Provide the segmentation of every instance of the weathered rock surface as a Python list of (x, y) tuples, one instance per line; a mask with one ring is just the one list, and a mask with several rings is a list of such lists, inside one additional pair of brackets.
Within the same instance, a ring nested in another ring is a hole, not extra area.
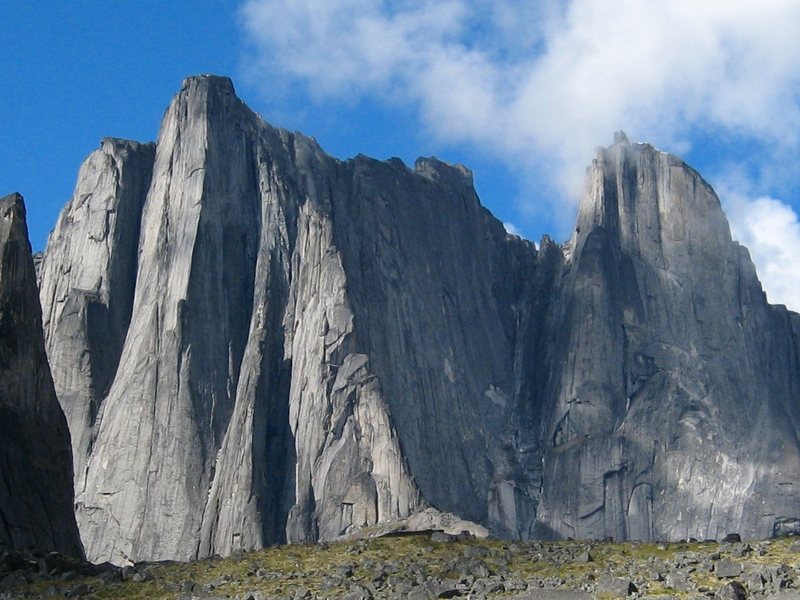
[(36, 277), (37, 287), (40, 287), (41, 283), (41, 263), (42, 265), (44, 255), (43, 252), (37, 252), (32, 255), (35, 273)]
[(142, 209), (150, 182), (155, 145), (106, 138), (82, 165), (73, 197), (62, 211), (58, 223), (48, 239), (46, 258), (42, 259), (39, 271), (45, 341), (57, 394), (68, 421), (72, 439), (76, 492), (82, 490), (85, 477), (85, 462), (92, 445), (96, 422), (116, 371), (131, 315)]
[(764, 538), (800, 523), (800, 402), (799, 316), (767, 303), (746, 251), (732, 241), (718, 199), (697, 173), (674, 157), (621, 138), (591, 166), (575, 236), (562, 248), (545, 237), (540, 248), (509, 234), (478, 202), (468, 169), (421, 158), (411, 170), (398, 160), (332, 159), (311, 139), (268, 126), (236, 97), (230, 79), (202, 76), (188, 79), (166, 112), (156, 147), (113, 140), (91, 155), (47, 248), (42, 268), (42, 292), (48, 352), (75, 441), (78, 521), (90, 559), (119, 561), (220, 555), (286, 540), (334, 539), (365, 526), (397, 521), (432, 506), (508, 537), (717, 538), (731, 531)]
[(36, 278), (25, 218), (25, 207), (21, 195), (14, 194), (0, 198), (0, 544), (17, 550), (29, 547), (57, 551), (76, 557), (82, 557), (83, 553), (73, 511), (72, 467), (68, 427), (56, 397), (44, 347)]
[(536, 522), (538, 536), (633, 539), (717, 539), (734, 530), (749, 538), (766, 538), (800, 513), (800, 450), (797, 442), (800, 423), (800, 317), (781, 306), (768, 306), (746, 249), (733, 242), (716, 194), (700, 176), (677, 158), (621, 137), (610, 149), (602, 150), (588, 171), (586, 191), (561, 274), (560, 293), (548, 310), (552, 330), (559, 333), (552, 341), (552, 362), (544, 381), (534, 437), (542, 444), (543, 481)]
[[(532, 244), (510, 238), (477, 201), (468, 170), (431, 159), (420, 160), (413, 171), (397, 160), (382, 163), (362, 156), (344, 163), (325, 155), (313, 140), (270, 127), (240, 102), (227, 78), (189, 78), (165, 115), (150, 176), (144, 148), (121, 142), (107, 143), (88, 159), (76, 191), (48, 245), (42, 272), (48, 349), (75, 432), (78, 519), (89, 556), (97, 561), (178, 558), (224, 553), (283, 540), (332, 539), (358, 527), (405, 517), (431, 504), (445, 506), (465, 519), (488, 522), (487, 496), (516, 464), (507, 425), (512, 418), (514, 302), (537, 255)], [(119, 217), (121, 204), (140, 205), (142, 183), (152, 177), (137, 230), (136, 219)], [(108, 275), (113, 261), (136, 268), (136, 276), (116, 285)], [(111, 242), (123, 223), (139, 233), (138, 245)], [(105, 343), (93, 343), (91, 310), (101, 313)], [(120, 182), (135, 157), (143, 172), (126, 186)], [(94, 238), (110, 241), (96, 248), (88, 231), (95, 220), (104, 226)], [(113, 308), (132, 296), (131, 312)], [(103, 163), (114, 176), (101, 176)]]

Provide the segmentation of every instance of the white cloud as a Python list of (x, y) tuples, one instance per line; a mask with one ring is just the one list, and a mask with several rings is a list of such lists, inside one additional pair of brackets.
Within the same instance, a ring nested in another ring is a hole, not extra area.
[[(632, 139), (646, 140), (683, 154), (706, 133), (754, 146), (751, 178), (765, 180), (775, 176), (774, 157), (796, 156), (800, 141), (800, 1), (704, 0), (615, 0), (518, 1), (503, 0), (247, 0), (240, 13), (252, 47), (251, 73), (267, 92), (280, 86), (304, 86), (309, 94), (321, 100), (353, 101), (366, 96), (417, 108), (425, 129), (442, 141), (457, 144), (467, 143), (536, 175), (538, 194), (529, 194), (538, 202), (554, 197), (548, 213), (564, 219), (564, 198), (576, 199), (594, 147), (610, 143), (614, 130), (625, 129)], [(542, 179), (556, 194), (541, 194)], [(541, 216), (541, 203), (529, 209)], [(765, 226), (776, 223), (754, 219)]]
[(793, 208), (777, 199), (766, 196), (752, 198), (721, 185), (726, 212), (730, 222), (732, 236), (748, 248), (763, 286), (771, 303), (784, 304), (793, 310), (800, 311), (800, 222)]
[(241, 12), (244, 24), (257, 48), (257, 66), (271, 75), (263, 83), (270, 86), (281, 73), (290, 79), (307, 82), (313, 94), (350, 97), (387, 90), (420, 76), (419, 68), (426, 54), (440, 52), (452, 36), (462, 32), (465, 9), (460, 1), (379, 3), (371, 0), (251, 0), (243, 5)]
[(774, 144), (796, 146), (800, 132), (800, 110), (797, 104), (800, 64), (795, 58), (800, 52), (800, 4), (794, 0), (773, 0), (762, 4), (746, 0), (620, 0), (613, 2), (574, 0), (566, 3), (500, 0), (393, 0), (247, 0), (241, 10), (243, 22), (255, 49), (254, 57), (265, 73), (264, 86), (275, 86), (276, 77), (306, 85), (313, 95), (346, 99), (369, 95), (418, 105), (427, 128), (444, 140), (482, 144), (506, 158), (524, 163), (551, 161), (564, 187), (572, 193), (594, 146), (607, 143), (615, 129), (626, 127), (633, 138), (650, 140), (662, 147), (686, 149), (693, 128), (715, 128)]

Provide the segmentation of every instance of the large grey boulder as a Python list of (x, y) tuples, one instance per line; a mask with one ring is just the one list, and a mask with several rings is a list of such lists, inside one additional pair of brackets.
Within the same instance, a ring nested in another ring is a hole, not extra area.
[(73, 511), (72, 466), (69, 433), (65, 419), (57, 401), (43, 343), (41, 317), (36, 278), (25, 218), (25, 207), (21, 195), (15, 194), (0, 198), (0, 544), (13, 549), (31, 548), (56, 551), (80, 558), (83, 554)]
[(48, 351), (76, 442), (77, 518), (89, 558), (117, 562), (224, 554), (277, 542), (339, 538), (363, 527), (400, 521), (429, 507), (487, 526), (496, 536), (520, 537), (706, 538), (736, 530), (746, 536), (768, 536), (800, 517), (798, 494), (798, 315), (767, 304), (746, 251), (732, 241), (716, 195), (696, 173), (676, 158), (621, 138), (590, 167), (576, 233), (563, 247), (545, 237), (539, 247), (511, 235), (479, 204), (468, 169), (422, 158), (411, 169), (398, 160), (333, 159), (312, 139), (267, 125), (237, 98), (229, 79), (204, 75), (188, 79), (166, 112), (156, 146), (110, 141), (89, 158), (47, 248), (41, 273)]

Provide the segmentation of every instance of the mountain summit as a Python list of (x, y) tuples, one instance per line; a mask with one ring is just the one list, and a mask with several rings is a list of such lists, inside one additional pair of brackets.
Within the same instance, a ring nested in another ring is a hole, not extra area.
[(72, 467), (69, 448), (69, 433), (66, 420), (57, 400), (44, 346), (40, 306), (37, 297), (36, 275), (28, 235), (24, 200), (18, 193), (0, 198), (0, 542), (5, 568), (20, 558), (8, 555), (8, 550), (22, 550), (32, 547), (42, 551), (55, 551), (80, 559), (83, 552), (73, 512)]
[(487, 525), (497, 535), (519, 538), (605, 537), (645, 539), (709, 538), (733, 531), (760, 538), (800, 527), (800, 316), (766, 302), (747, 251), (732, 240), (716, 195), (700, 176), (677, 158), (620, 137), (591, 164), (574, 236), (562, 247), (545, 238), (539, 248), (507, 232), (479, 203), (467, 168), (421, 158), (412, 169), (396, 159), (382, 162), (362, 156), (342, 162), (329, 156), (312, 139), (269, 126), (241, 102), (226, 77), (189, 77), (165, 113), (156, 145), (106, 139), (84, 164), (75, 190), (48, 242), (41, 268), (45, 339), (56, 387), (72, 432), (78, 524), (91, 560), (187, 559), (288, 541), (329, 539), (432, 507)]

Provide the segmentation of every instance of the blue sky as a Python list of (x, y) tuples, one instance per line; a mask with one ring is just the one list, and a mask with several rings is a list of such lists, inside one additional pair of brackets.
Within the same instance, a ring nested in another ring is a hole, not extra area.
[(410, 163), (419, 155), (433, 155), (472, 167), (480, 199), (506, 224), (532, 240), (548, 232), (559, 240), (569, 236), (584, 171), (598, 145), (609, 144), (616, 129), (682, 156), (717, 187), (737, 238), (749, 246), (771, 300), (800, 308), (800, 193), (800, 60), (800, 3), (790, 0), (763, 3), (739, 1), (571, 0), (518, 1), (506, 0), (208, 0), (204, 2), (64, 2), (5, 0), (0, 7), (0, 193), (21, 192), (26, 198), (33, 247), (41, 250), (60, 210), (72, 192), (79, 165), (105, 135), (153, 141), (164, 110), (186, 75), (209, 72), (232, 76), (239, 96), (272, 123), (316, 137), (328, 152), (342, 159), (360, 153), (382, 158), (397, 156)]

